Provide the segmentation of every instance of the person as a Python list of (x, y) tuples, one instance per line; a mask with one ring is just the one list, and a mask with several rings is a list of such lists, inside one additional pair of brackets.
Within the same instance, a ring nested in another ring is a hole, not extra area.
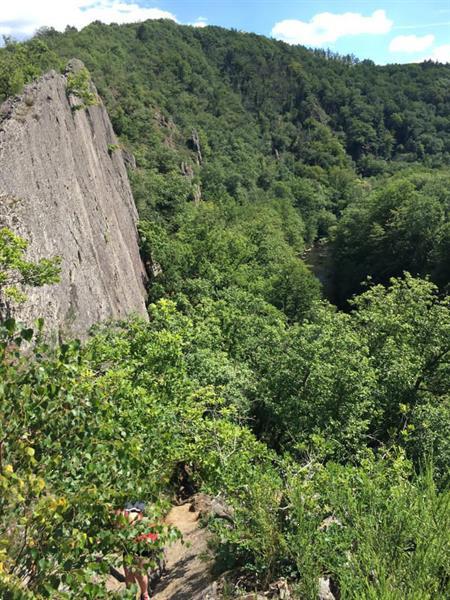
[[(148, 547), (143, 550), (139, 550), (139, 555), (134, 556), (130, 559), (128, 554), (124, 555), (125, 584), (128, 588), (135, 582), (138, 586), (141, 594), (139, 600), (150, 600), (148, 589), (149, 588), (148, 567), (148, 562), (157, 560), (158, 554), (152, 546), (158, 539), (158, 534), (152, 531), (141, 533), (134, 538), (134, 541), (142, 547), (143, 542)], [(128, 502), (123, 509), (116, 511), (117, 515), (122, 517), (131, 525), (144, 519), (145, 502)]]

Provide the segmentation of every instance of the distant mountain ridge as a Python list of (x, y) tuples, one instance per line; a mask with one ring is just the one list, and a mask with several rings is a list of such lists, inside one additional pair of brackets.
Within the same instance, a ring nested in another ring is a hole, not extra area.
[[(182, 128), (194, 111), (200, 126), (204, 112), (219, 118), (232, 111), (256, 120), (260, 134), (270, 145), (272, 152), (291, 152), (295, 157), (304, 158), (299, 145), (304, 141), (298, 130), (310, 119), (320, 122), (336, 135), (347, 153), (367, 174), (382, 167), (371, 163), (375, 160), (425, 161), (431, 166), (450, 163), (450, 65), (431, 63), (377, 66), (370, 60), (360, 61), (352, 56), (341, 57), (328, 51), (312, 51), (300, 46), (292, 46), (260, 36), (214, 27), (198, 29), (164, 21), (148, 21), (144, 23), (118, 26), (93, 23), (79, 32), (70, 27), (63, 35), (50, 30), (40, 38), (54, 52), (65, 59), (75, 55), (85, 61), (108, 104), (113, 108), (119, 92), (123, 98), (125, 85), (129, 92), (141, 92), (173, 117)], [(131, 115), (135, 107), (132, 102), (125, 113)], [(189, 105), (189, 98), (196, 99), (198, 106)], [(113, 115), (119, 126), (119, 115)]]

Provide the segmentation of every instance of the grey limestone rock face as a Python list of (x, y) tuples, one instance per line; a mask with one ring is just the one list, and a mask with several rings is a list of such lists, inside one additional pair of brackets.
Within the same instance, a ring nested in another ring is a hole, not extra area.
[(52, 71), (26, 88), (21, 96), (6, 101), (0, 108), (0, 226), (6, 226), (29, 241), (28, 256), (34, 259), (59, 255), (62, 260), (61, 283), (27, 290), (28, 300), (15, 311), (20, 320), (29, 323), (39, 316), (44, 317), (48, 328), (65, 336), (83, 338), (91, 326), (99, 321), (120, 318), (135, 313), (147, 318), (145, 303), (145, 271), (139, 255), (136, 225), (137, 215), (121, 151), (110, 151), (119, 146), (107, 113), (101, 101), (96, 105), (74, 110), (79, 102), (77, 98), (66, 96), (66, 76)]

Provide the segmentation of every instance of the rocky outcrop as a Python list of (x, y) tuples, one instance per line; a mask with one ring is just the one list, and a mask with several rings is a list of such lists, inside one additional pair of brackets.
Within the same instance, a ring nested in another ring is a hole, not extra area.
[[(59, 255), (63, 261), (60, 284), (27, 290), (28, 300), (18, 311), (18, 317), (27, 323), (39, 316), (44, 317), (49, 328), (65, 335), (83, 337), (94, 323), (135, 313), (145, 316), (145, 273), (139, 254), (136, 225), (137, 215), (121, 150), (106, 111), (99, 98), (92, 106), (83, 107), (82, 100), (67, 92), (67, 76), (52, 71), (25, 88), (23, 95), (6, 101), (0, 109), (0, 226), (6, 226), (29, 241), (29, 257), (34, 259)], [(75, 60), (72, 67), (77, 70), (83, 66)]]
[(197, 493), (189, 500), (190, 504), (190, 512), (196, 512), (201, 518), (208, 519), (217, 518), (224, 519), (234, 524), (234, 510), (231, 506), (227, 505), (223, 499), (219, 497), (212, 497), (203, 493)]

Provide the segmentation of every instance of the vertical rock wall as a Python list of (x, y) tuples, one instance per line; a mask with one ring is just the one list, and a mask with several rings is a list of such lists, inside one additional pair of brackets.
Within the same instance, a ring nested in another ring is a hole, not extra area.
[(65, 335), (83, 337), (94, 323), (107, 319), (124, 317), (132, 313), (147, 315), (145, 307), (145, 272), (139, 255), (136, 226), (137, 214), (121, 152), (106, 111), (100, 100), (96, 106), (73, 110), (79, 99), (67, 96), (67, 77), (51, 71), (35, 83), (26, 87), (23, 96), (6, 101), (0, 109), (0, 226), (7, 226), (30, 242), (28, 256), (34, 259), (59, 255), (62, 260), (61, 283), (28, 290), (28, 301), (17, 310), (19, 319), (28, 322), (43, 315), (49, 328)]

